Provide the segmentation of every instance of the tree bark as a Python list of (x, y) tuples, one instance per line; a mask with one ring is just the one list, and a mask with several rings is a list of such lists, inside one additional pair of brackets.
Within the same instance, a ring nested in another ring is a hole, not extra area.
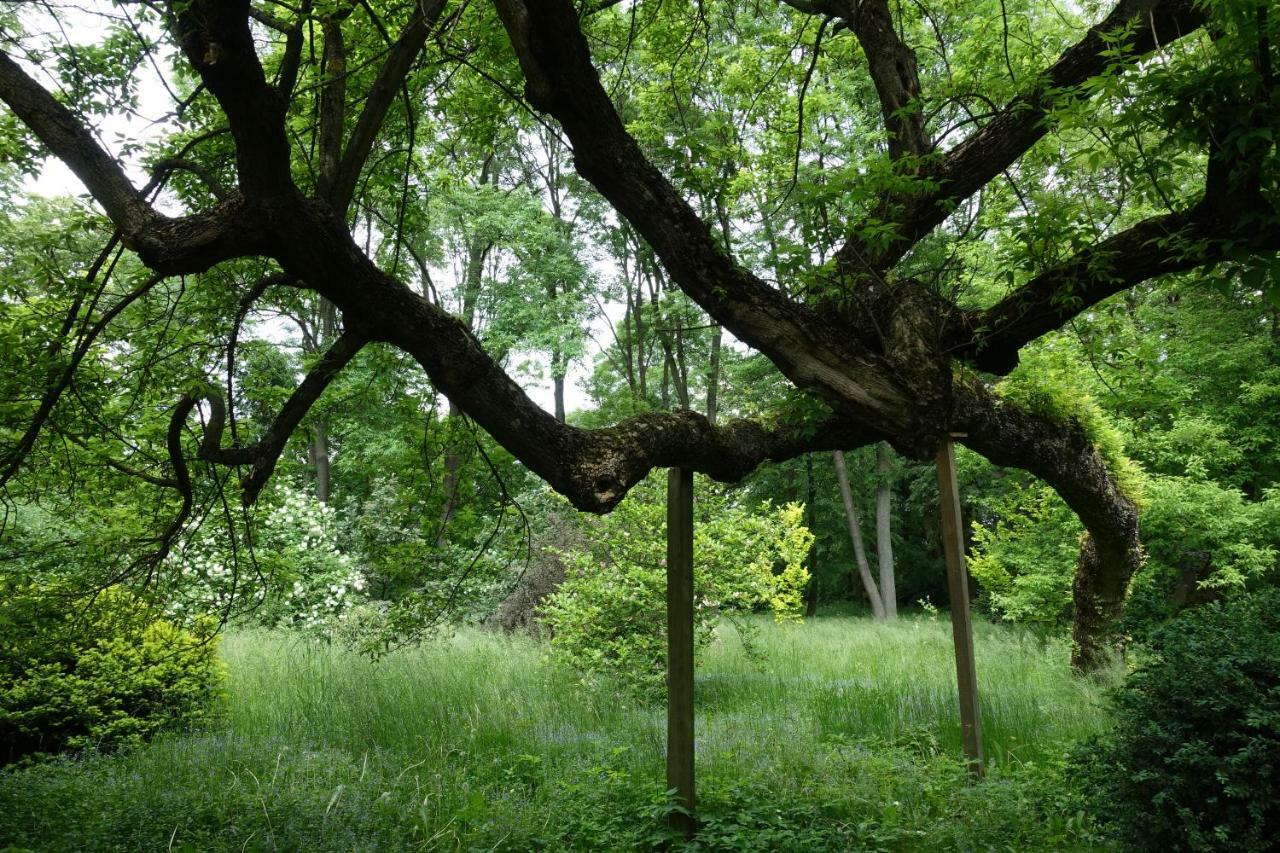
[(881, 441), (876, 447), (878, 481), (877, 492), (876, 535), (877, 539), (877, 557), (879, 572), (879, 587), (883, 601), (886, 618), (890, 620), (896, 619), (897, 615), (895, 564), (892, 542), (891, 519), (891, 485), (889, 479), (891, 471), (888, 445)]
[(1124, 494), (1112, 472), (1078, 422), (1064, 423), (1002, 402), (976, 380), (957, 385), (956, 427), (964, 432), (961, 442), (995, 463), (1026, 469), (1051, 485), (1082, 521), (1087, 531), (1081, 545), (1073, 587), (1074, 619), (1072, 664), (1078, 669), (1088, 671), (1104, 668), (1122, 649), (1117, 624), (1129, 582), (1143, 560), (1138, 533), (1138, 510), (1132, 499)]
[(833, 455), (839, 488), (844, 506), (851, 540), (854, 549), (857, 572), (872, 608), (874, 619), (879, 620), (885, 619), (886, 613), (881, 595), (872, 576), (863, 541), (860, 517), (854, 502), (849, 484), (843, 451), (834, 451)]

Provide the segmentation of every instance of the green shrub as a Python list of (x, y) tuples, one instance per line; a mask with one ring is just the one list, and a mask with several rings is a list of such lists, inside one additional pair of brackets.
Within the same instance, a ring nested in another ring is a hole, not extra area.
[(1116, 729), (1088, 753), (1086, 761), (1099, 808), (1134, 848), (1151, 850), (1254, 851), (1272, 849), (1280, 833), (1280, 591), (1271, 591), (1190, 610), (1153, 633), (1148, 657), (1114, 698)]
[(163, 728), (196, 722), (205, 716), (222, 680), (222, 672), (210, 626), (201, 624), (193, 634), (161, 618), (142, 601), (117, 586), (91, 596), (77, 595), (56, 587), (29, 585), (4, 589), (4, 603), (0, 610), (0, 766), (35, 755), (90, 748), (109, 749), (137, 743)]
[[(583, 544), (564, 552), (565, 581), (539, 608), (539, 618), (550, 628), (552, 656), (591, 677), (606, 673), (643, 692), (656, 693), (664, 683), (666, 658), (666, 576), (665, 503), (660, 487), (651, 477), (610, 515), (589, 521)], [(803, 590), (810, 577), (804, 563), (814, 537), (803, 524), (803, 508), (797, 505), (745, 507), (709, 490), (700, 490), (695, 505), (695, 643), (700, 650), (712, 639), (714, 626), (724, 616), (731, 620), (749, 643), (751, 626), (740, 618), (758, 608), (771, 610), (780, 621), (800, 620)]]
[(1068, 624), (1072, 610), (1072, 584), (1082, 528), (1076, 516), (1049, 486), (1035, 484), (999, 493), (987, 499), (983, 508), (994, 521), (987, 524), (973, 521), (973, 547), (967, 563), (970, 574), (980, 585), (982, 603), (991, 615), (1005, 620), (1053, 629)]

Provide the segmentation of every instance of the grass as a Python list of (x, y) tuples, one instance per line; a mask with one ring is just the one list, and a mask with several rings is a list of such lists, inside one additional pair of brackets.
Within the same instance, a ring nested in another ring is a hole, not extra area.
[[(542, 649), (531, 640), (468, 631), (442, 642), (396, 653), (374, 664), (342, 649), (300, 641), (280, 633), (245, 633), (226, 637), (222, 651), (230, 671), (225, 715), (214, 730), (169, 734), (130, 754), (67, 760), (0, 774), (0, 844), (36, 850), (496, 850), (633, 849), (662, 843), (664, 712), (603, 685), (588, 686), (542, 662)], [(794, 629), (761, 623), (760, 660), (748, 656), (730, 628), (700, 663), (698, 740), (703, 849), (749, 850), (1088, 849), (1102, 845), (1060, 779), (1059, 760), (1070, 744), (1100, 730), (1099, 687), (1069, 674), (1065, 644), (982, 624), (976, 641), (987, 750), (993, 764), (987, 782), (968, 784), (962, 767), (948, 623), (910, 617), (891, 627), (848, 618), (819, 618)]]

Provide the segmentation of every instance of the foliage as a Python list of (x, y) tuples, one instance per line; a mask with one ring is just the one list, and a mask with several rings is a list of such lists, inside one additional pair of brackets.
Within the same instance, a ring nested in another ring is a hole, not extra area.
[(1126, 622), (1130, 633), (1140, 637), (1183, 607), (1276, 584), (1280, 555), (1280, 495), (1269, 489), (1259, 501), (1249, 501), (1240, 490), (1203, 477), (1156, 476), (1150, 479), (1151, 507), (1141, 516), (1142, 532), (1149, 557), (1143, 571), (1134, 581)]
[(973, 522), (972, 552), (967, 561), (969, 572), (981, 586), (982, 601), (993, 614), (1007, 620), (1055, 628), (1067, 624), (1071, 609), (1071, 583), (1082, 529), (1077, 519), (1051, 489), (1041, 484), (1014, 488), (1003, 495), (998, 494), (983, 508), (994, 515), (995, 523), (989, 527), (977, 521)]
[(77, 595), (55, 586), (4, 585), (0, 622), (0, 754), (0, 764), (36, 755), (93, 749), (107, 750), (139, 743), (162, 729), (191, 725), (207, 718), (223, 676), (209, 622), (200, 624), (196, 633), (182, 630), (123, 588), (112, 587), (92, 596)]
[[(665, 505), (657, 478), (652, 476), (621, 506), (606, 518), (588, 522), (582, 546), (564, 553), (565, 581), (544, 603), (539, 617), (550, 629), (552, 655), (582, 671), (588, 678), (609, 672), (642, 691), (656, 692), (663, 683), (666, 662), (665, 565)], [(746, 507), (733, 501), (731, 496), (704, 489), (695, 502), (695, 644), (700, 650), (710, 642), (722, 615), (743, 631), (750, 631), (743, 618), (757, 608), (769, 609), (781, 623), (799, 621), (802, 608), (801, 596), (810, 576), (804, 564), (813, 536), (803, 525), (803, 508), (798, 505)]]
[(1115, 731), (1097, 744), (1082, 765), (1091, 772), (1098, 806), (1131, 845), (1143, 850), (1256, 851), (1272, 849), (1280, 829), (1280, 593), (1274, 590), (1189, 611), (1153, 634), (1147, 656), (1114, 699)]
[[(1145, 479), (1147, 505), (1139, 518), (1147, 560), (1132, 584), (1124, 627), (1131, 636), (1139, 638), (1185, 607), (1275, 583), (1280, 537), (1280, 501), (1272, 490), (1259, 501), (1247, 501), (1241, 491), (1202, 477), (1153, 475)], [(973, 526), (973, 548), (968, 560), (969, 571), (981, 586), (980, 598), (993, 615), (1012, 621), (1051, 627), (1064, 625), (1072, 610), (1071, 587), (1081, 526), (1059, 497), (1044, 486), (1016, 484), (1002, 491), (990, 490), (983, 495)]]
[(336, 535), (336, 510), (286, 485), (280, 485), (256, 509), (251, 538), (239, 545), (227, 525), (210, 519), (168, 557), (168, 566), (176, 577), (169, 610), (176, 615), (201, 617), (210, 615), (243, 614), (252, 622), (264, 626), (288, 625), (312, 633), (326, 634), (362, 598), (366, 580), (338, 546)]

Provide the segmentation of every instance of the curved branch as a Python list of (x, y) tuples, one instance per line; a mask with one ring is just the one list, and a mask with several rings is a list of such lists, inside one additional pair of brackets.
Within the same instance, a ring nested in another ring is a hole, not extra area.
[(1003, 401), (977, 382), (957, 383), (954, 427), (967, 433), (958, 440), (995, 464), (1025, 469), (1049, 484), (1079, 517), (1088, 532), (1081, 546), (1074, 585), (1073, 665), (1082, 670), (1096, 670), (1108, 661), (1118, 642), (1115, 632), (1130, 580), (1142, 563), (1142, 551), (1138, 534), (1138, 510), (1133, 500), (1122, 492), (1112, 472), (1078, 422), (1060, 423)]
[(370, 338), (347, 330), (342, 334), (311, 369), (283, 406), (270, 426), (258, 442), (250, 446), (222, 448), (221, 441), (226, 422), (225, 404), (219, 395), (210, 393), (200, 397), (209, 404), (210, 418), (198, 451), (199, 459), (223, 465), (250, 465), (252, 470), (241, 479), (244, 505), (252, 505), (272, 474), (289, 438), (310, 409), (341, 371), (368, 342)]
[(213, 173), (202, 165), (190, 159), (178, 157), (167, 157), (154, 162), (153, 182), (160, 181), (175, 171), (185, 171), (196, 177), (219, 202), (226, 201), (229, 195), (227, 189), (221, 184)]

